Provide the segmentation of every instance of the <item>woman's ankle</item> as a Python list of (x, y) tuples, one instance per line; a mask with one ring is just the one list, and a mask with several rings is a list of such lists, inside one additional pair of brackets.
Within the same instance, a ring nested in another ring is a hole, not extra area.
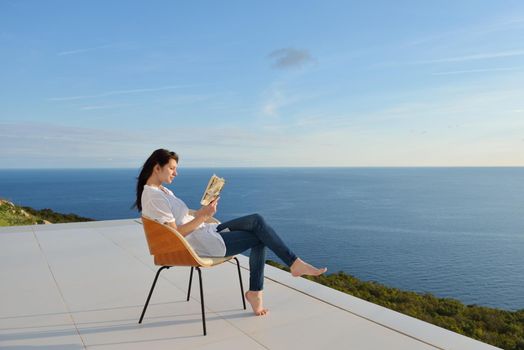
[(254, 291), (250, 290), (246, 292), (246, 298), (249, 295), (250, 298), (262, 298), (263, 296), (262, 290), (260, 290)]
[(301, 264), (304, 263), (298, 256), (289, 267), (291, 268), (289, 269), (295, 268)]

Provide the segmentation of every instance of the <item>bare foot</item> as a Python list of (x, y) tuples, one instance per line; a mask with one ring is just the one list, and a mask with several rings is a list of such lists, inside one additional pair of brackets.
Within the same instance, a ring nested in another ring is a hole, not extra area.
[(313, 267), (313, 266), (307, 263), (306, 263), (299, 258), (297, 258), (290, 268), (292, 276), (298, 277), (304, 275), (318, 276), (326, 272), (328, 268), (321, 268), (321, 269)]
[(265, 315), (269, 313), (269, 310), (263, 308), (262, 291), (247, 291), (245, 294), (246, 299), (249, 301), (256, 316), (261, 316)]

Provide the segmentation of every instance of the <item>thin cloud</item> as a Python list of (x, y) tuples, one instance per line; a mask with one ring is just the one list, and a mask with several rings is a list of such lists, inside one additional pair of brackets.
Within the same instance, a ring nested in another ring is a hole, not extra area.
[(499, 58), (507, 57), (524, 56), (524, 50), (511, 50), (513, 51), (508, 51), (485, 53), (480, 53), (478, 54), (461, 56), (444, 58), (440, 59), (428, 60), (416, 61), (410, 63), (412, 64), (422, 64), (441, 63), (460, 62), (476, 60), (481, 60)]
[(173, 86), (166, 86), (154, 88), (146, 88), (126, 90), (118, 90), (106, 92), (101, 94), (91, 95), (68, 96), (66, 97), (57, 97), (47, 98), (48, 101), (65, 101), (87, 99), (96, 98), (117, 95), (132, 94), (136, 93), (151, 92), (161, 91), (165, 90), (185, 88), (190, 87), (187, 85), (177, 85)]
[(486, 53), (481, 53), (470, 55), (459, 56), (436, 59), (425, 60), (396, 62), (385, 62), (372, 65), (372, 67), (389, 67), (411, 65), (424, 65), (428, 64), (449, 63), (476, 61), (511, 57), (515, 57), (524, 56), (524, 50), (514, 50), (510, 51), (506, 51)]
[(433, 75), (451, 75), (458, 74), (479, 73), (485, 72), (504, 71), (509, 71), (520, 70), (523, 68), (517, 67), (510, 67), (506, 68), (491, 68), (481, 69), (461, 70), (455, 71), (439, 72), (435, 72), (431, 74)]
[(267, 56), (274, 61), (271, 67), (282, 69), (287, 69), (299, 67), (315, 60), (313, 58), (307, 50), (302, 50), (291, 48), (284, 48), (273, 51)]
[(447, 43), (461, 39), (469, 41), (473, 38), (482, 38), (489, 34), (504, 31), (506, 31), (523, 28), (524, 24), (524, 16), (516, 17), (513, 13), (508, 16), (500, 18), (493, 22), (485, 23), (481, 23), (464, 28), (463, 27), (446, 31), (441, 31), (420, 37), (414, 38), (407, 42), (399, 44), (400, 47), (411, 47), (425, 45), (433, 45), (444, 42)]
[(110, 109), (124, 107), (131, 106), (131, 104), (120, 104), (116, 105), (91, 105), (83, 106), (79, 109), (84, 110), (93, 110)]
[(115, 45), (111, 44), (106, 44), (108, 45), (96, 46), (98, 47), (82, 48), (73, 50), (65, 51), (64, 51), (57, 53), (58, 56), (71, 55), (83, 53), (98, 50), (112, 47)]
[(524, 17), (514, 17), (511, 14), (510, 17), (504, 18), (483, 28), (479, 28), (475, 33), (479, 36), (484, 36), (491, 33), (495, 32), (511, 30), (516, 29), (521, 29), (524, 24)]
[[(296, 145), (298, 141), (293, 135), (253, 130), (248, 126), (191, 126), (166, 127), (161, 135), (155, 127), (145, 127), (138, 131), (128, 130), (120, 128), (89, 128), (37, 122), (33, 121), (10, 123), (0, 122), (0, 163), (5, 167), (25, 167), (27, 163), (32, 167), (139, 167), (143, 160), (152, 150), (170, 145), (175, 146), (178, 153), (184, 155), (184, 166), (242, 166), (265, 162), (270, 165), (274, 158), (284, 156), (278, 154), (278, 150)], [(210, 148), (217, 150), (214, 157), (210, 157)], [(229, 135), (225, 138), (216, 138), (217, 135)], [(194, 138), (195, 134), (201, 135), (199, 139)]]
[(306, 96), (299, 94), (291, 92), (279, 83), (274, 83), (264, 94), (264, 101), (262, 105), (262, 114), (266, 116), (273, 117), (275, 118), (279, 116), (282, 108), (295, 104), (307, 98)]

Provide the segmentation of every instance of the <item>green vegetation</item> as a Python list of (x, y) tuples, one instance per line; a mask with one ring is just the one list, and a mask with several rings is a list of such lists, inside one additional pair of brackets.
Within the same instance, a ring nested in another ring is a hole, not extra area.
[(95, 220), (72, 214), (65, 214), (57, 213), (49, 209), (36, 210), (29, 207), (20, 207), (8, 201), (0, 199), (0, 226), (34, 225), (35, 224), (60, 223), (89, 221), (93, 221)]
[[(438, 298), (430, 294), (421, 294), (388, 287), (375, 282), (365, 282), (343, 272), (315, 277), (307, 276), (305, 278), (354, 296), (388, 308), (452, 331), (507, 350), (524, 350), (524, 309), (517, 311), (508, 311), (473, 305), (464, 305), (459, 301), (447, 298)], [(268, 259), (266, 263), (289, 272), (287, 267)]]

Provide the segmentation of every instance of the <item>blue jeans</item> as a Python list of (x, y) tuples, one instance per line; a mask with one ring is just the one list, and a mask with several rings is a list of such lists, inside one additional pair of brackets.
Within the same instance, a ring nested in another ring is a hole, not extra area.
[[(278, 235), (265, 221), (263, 217), (258, 214), (253, 214), (231, 220), (218, 225), (217, 230), (224, 240), (226, 248), (226, 256), (230, 256), (238, 254), (252, 248), (249, 259), (250, 273), (250, 291), (261, 291), (263, 288), (265, 259), (266, 257), (266, 246), (270, 249), (286, 264), (290, 267), (297, 258), (297, 257), (287, 246)], [(227, 227), (231, 232), (219, 232)]]

